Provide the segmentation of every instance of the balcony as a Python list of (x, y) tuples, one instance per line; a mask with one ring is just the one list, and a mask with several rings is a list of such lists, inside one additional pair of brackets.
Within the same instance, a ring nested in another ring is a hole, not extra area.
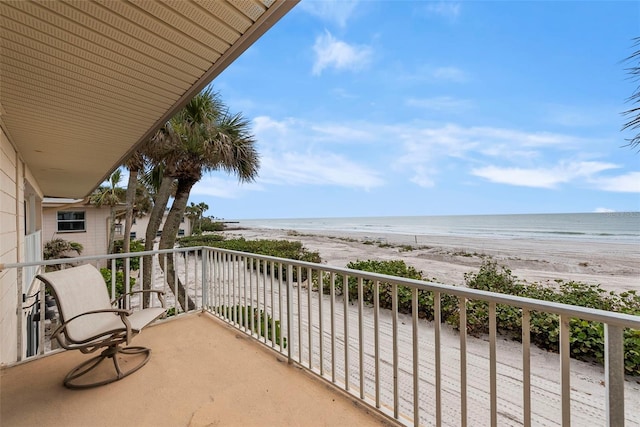
[(1, 413), (2, 424), (8, 426), (31, 426), (128, 425), (132, 426), (281, 425), (357, 425), (366, 426), (383, 425), (382, 421), (363, 406), (357, 404), (299, 369), (286, 363), (286, 359), (269, 350), (208, 313), (193, 313), (146, 328), (134, 341), (134, 345), (142, 345), (152, 349), (152, 358), (144, 368), (123, 380), (95, 389), (80, 391), (69, 390), (63, 387), (62, 380), (67, 371), (88, 357), (78, 352), (64, 352), (6, 369), (2, 373)]
[[(2, 420), (10, 425), (41, 423), (72, 425), (119, 415), (130, 425), (202, 425), (218, 422), (222, 425), (365, 425), (386, 422), (408, 425), (640, 425), (640, 415), (635, 409), (640, 398), (640, 386), (624, 378), (622, 334), (625, 328), (640, 329), (638, 317), (327, 266), (204, 247), (138, 253), (141, 264), (134, 269), (134, 255), (75, 258), (74, 262), (110, 263), (112, 271), (123, 265), (126, 285), (132, 277), (139, 287), (144, 263), (152, 263), (151, 287), (166, 290), (173, 316), (144, 331), (132, 343), (153, 348), (151, 363), (130, 377), (101, 388), (80, 392), (63, 389), (62, 380), (67, 371), (87, 355), (51, 350), (46, 338), (45, 322), (37, 322), (37, 347), (33, 356), (26, 357), (26, 345), (19, 339), (19, 355), (35, 361), (2, 369)], [(417, 308), (420, 291), (431, 295), (436, 319), (440, 318), (441, 301), (447, 296), (458, 300), (460, 324), (466, 325), (466, 308), (469, 301), (486, 301), (489, 315), (489, 335), (477, 339), (435, 321), (420, 320)], [(606, 335), (605, 368), (570, 359), (570, 320), (576, 318), (604, 323)], [(546, 312), (558, 316), (560, 355), (543, 351), (530, 344), (529, 322), (534, 312)], [(521, 343), (506, 340), (496, 332), (496, 307), (506, 305), (518, 308), (522, 319)], [(392, 310), (382, 309), (378, 297), (370, 307), (361, 298), (368, 283), (375, 291), (384, 286), (391, 290)], [(184, 285), (196, 308), (186, 313), (175, 302), (169, 289), (178, 277)], [(411, 314), (398, 313), (398, 291), (411, 292)], [(19, 303), (45, 312), (44, 288), (40, 287), (36, 302)], [(347, 285), (353, 278), (355, 299), (338, 292), (340, 283)], [(28, 326), (27, 309), (18, 319), (19, 338)], [(167, 255), (173, 255), (177, 269), (167, 278)], [(17, 279), (22, 281), (23, 270), (37, 263), (4, 266), (18, 269)], [(141, 302), (131, 299), (129, 308), (136, 309)]]

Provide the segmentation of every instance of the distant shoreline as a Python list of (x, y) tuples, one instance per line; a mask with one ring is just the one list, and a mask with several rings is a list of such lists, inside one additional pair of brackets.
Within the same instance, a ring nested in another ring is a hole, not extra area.
[(353, 231), (349, 232), (322, 230), (295, 230), (264, 228), (255, 228), (245, 226), (226, 230), (224, 234), (228, 237), (243, 237), (249, 239), (283, 239), (301, 241), (308, 250), (319, 252), (323, 262), (343, 268), (350, 261), (373, 259), (402, 259), (408, 264), (422, 271), (425, 276), (444, 284), (459, 285), (464, 284), (464, 273), (476, 272), (485, 259), (491, 259), (508, 268), (520, 279), (529, 282), (549, 282), (554, 284), (556, 280), (573, 281), (601, 285), (603, 289), (619, 291), (628, 290), (640, 290), (640, 245), (626, 242), (578, 242), (564, 239), (502, 238), (476, 236), (424, 235)]
[(567, 240), (575, 243), (626, 242), (640, 245), (640, 212), (621, 212), (615, 213), (542, 214), (425, 216), (318, 218), (239, 220), (236, 225), (240, 227), (288, 230), (296, 230), (302, 233), (367, 233), (373, 235), (404, 235), (411, 236), (415, 239), (447, 236), (469, 238), (556, 240)]

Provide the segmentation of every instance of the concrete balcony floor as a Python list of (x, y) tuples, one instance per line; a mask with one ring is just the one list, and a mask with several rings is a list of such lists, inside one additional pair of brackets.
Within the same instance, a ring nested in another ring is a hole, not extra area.
[(34, 361), (2, 369), (0, 379), (0, 425), (7, 426), (99, 426), (105, 425), (144, 426), (370, 426), (390, 425), (386, 420), (323, 381), (295, 366), (287, 364), (286, 359), (208, 314), (200, 313), (185, 316), (149, 327), (133, 340), (131, 345), (152, 348), (151, 360), (142, 369), (117, 382), (88, 390), (69, 390), (62, 385), (63, 378), (73, 367), (92, 356), (75, 351), (60, 353)]

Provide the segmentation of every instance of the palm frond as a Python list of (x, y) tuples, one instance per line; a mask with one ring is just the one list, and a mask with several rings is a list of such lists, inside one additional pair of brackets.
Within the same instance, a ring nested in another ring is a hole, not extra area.
[[(630, 56), (626, 58), (626, 62), (631, 62), (634, 64), (626, 70), (629, 75), (631, 80), (636, 81), (640, 80), (640, 37), (634, 38), (634, 49), (636, 49)], [(628, 121), (623, 125), (622, 130), (636, 130), (640, 128), (640, 107), (634, 107), (623, 112), (622, 115), (629, 117)], [(627, 139), (627, 146), (640, 148), (640, 131), (629, 139)], [(626, 101), (635, 104), (640, 103), (640, 86), (638, 86), (633, 93)]]

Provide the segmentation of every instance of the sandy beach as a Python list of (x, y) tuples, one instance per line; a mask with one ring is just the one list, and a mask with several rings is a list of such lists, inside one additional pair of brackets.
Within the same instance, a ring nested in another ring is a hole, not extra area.
[(483, 261), (490, 258), (509, 269), (521, 280), (529, 282), (555, 283), (554, 280), (574, 281), (592, 284), (599, 284), (606, 290), (640, 290), (640, 244), (581, 241), (576, 240), (524, 239), (494, 239), (478, 237), (415, 235), (349, 232), (307, 231), (296, 231), (280, 229), (246, 228), (226, 230), (224, 234), (228, 237), (243, 237), (247, 239), (284, 239), (301, 241), (307, 250), (319, 252), (323, 263), (343, 268), (349, 261), (372, 259), (380, 260), (399, 259), (423, 272), (424, 276), (444, 284), (463, 285), (465, 273), (476, 272)]

